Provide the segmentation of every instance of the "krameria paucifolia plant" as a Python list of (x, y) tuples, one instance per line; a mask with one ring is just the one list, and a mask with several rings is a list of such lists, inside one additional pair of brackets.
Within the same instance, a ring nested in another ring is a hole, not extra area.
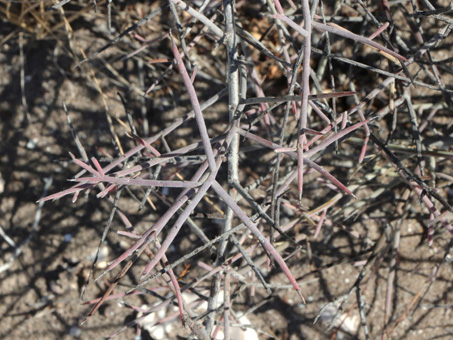
[[(143, 267), (137, 285), (114, 297), (126, 300), (130, 294), (150, 294), (151, 287), (162, 285), (161, 277), (168, 277), (168, 288), (174, 294), (164, 297), (142, 316), (164, 308), (176, 299), (181, 320), (200, 338), (209, 339), (221, 326), (228, 339), (237, 293), (257, 280), (268, 295), (281, 286), (270, 285), (261, 267), (274, 266), (283, 272), (291, 286), (304, 301), (303, 291), (289, 264), (291, 257), (286, 255), (290, 249), (293, 255), (305, 251), (301, 240), (318, 237), (324, 227), (339, 223), (331, 213), (341, 202), (354, 202), (362, 180), (337, 177), (341, 172), (327, 170), (328, 163), (343, 144), (351, 145), (362, 144), (359, 150), (350, 147), (348, 157), (357, 168), (377, 155), (367, 157), (370, 139), (374, 151), (378, 151), (410, 190), (430, 212), (429, 237), (431, 243), (435, 225), (442, 225), (452, 232), (447, 216), (452, 208), (437, 190), (423, 180), (425, 149), (420, 142), (421, 126), (417, 125), (410, 89), (415, 86), (441, 91), (445, 96), (452, 94), (439, 79), (436, 85), (417, 80), (409, 69), (450, 33), (451, 27), (447, 25), (415, 52), (405, 57), (396, 51), (387, 32), (390, 22), (382, 23), (362, 4), (374, 27), (373, 33), (367, 37), (350, 31), (327, 16), (321, 2), (304, 0), (299, 3), (291, 3), (284, 9), (278, 0), (269, 1), (262, 5), (261, 18), (276, 32), (274, 41), (266, 44), (266, 34), (259, 40), (247, 30), (249, 23), (241, 4), (230, 1), (203, 2), (200, 6), (181, 1), (170, 0), (124, 31), (84, 62), (101, 57), (103, 51), (128, 38), (128, 34), (163, 17), (173, 19), (174, 32), (162, 30), (160, 39), (170, 43), (169, 65), (144, 93), (149, 96), (166, 77), (180, 77), (192, 109), (180, 108), (185, 113), (150, 137), (139, 136), (149, 127), (134, 127), (133, 118), (124, 101), (125, 110), (130, 123), (130, 136), (137, 144), (104, 166), (94, 157), (89, 160), (77, 139), (81, 159), (71, 155), (73, 161), (82, 169), (72, 180), (77, 183), (70, 188), (42, 199), (51, 200), (72, 194), (74, 202), (84, 190), (100, 190), (95, 196), (115, 202), (103, 238), (109, 230), (114, 215), (118, 215), (125, 227), (119, 234), (133, 240), (132, 245), (109, 264), (102, 274), (94, 278), (95, 282), (121, 267), (103, 296), (90, 302), (94, 305), (84, 322), (98, 310), (134, 264), (153, 248), (150, 259)], [(402, 106), (408, 107), (416, 143), (417, 166), (411, 171), (393, 149), (372, 128), (384, 122), (386, 117)], [(146, 188), (143, 201), (154, 195), (166, 195), (167, 210), (152, 212), (160, 217), (146, 231), (135, 231), (127, 216), (119, 209), (124, 188)], [(224, 86), (213, 96), (201, 103), (196, 78), (209, 79), (194, 61), (196, 55), (206, 64), (224, 62)], [(355, 88), (354, 79), (339, 84), (335, 82), (333, 62), (386, 77), (378, 85), (366, 92)], [(216, 237), (210, 239), (201, 226), (191, 220), (191, 214), (204, 200), (221, 212), (223, 221)], [(174, 270), (202, 252), (215, 252), (215, 259), (204, 275), (181, 284)], [(182, 229), (187, 227), (198, 237), (200, 245), (170, 264), (166, 256)], [(258, 71), (263, 58), (280, 72), (286, 83), (278, 96), (265, 96), (269, 89)], [(191, 291), (208, 300), (208, 311), (200, 322), (199, 317), (184, 300), (185, 291)], [(184, 147), (171, 150), (165, 141), (186, 126), (194, 127)], [(215, 130), (213, 122), (205, 119), (204, 110), (223, 102), (228, 103)], [(358, 287), (370, 268), (372, 261), (388, 248), (385, 242), (379, 241), (353, 287)], [(388, 71), (356, 61), (358, 53), (372, 54), (386, 61)], [(314, 178), (331, 191), (323, 200), (313, 199), (305, 207), (302, 200), (315, 192), (312, 182)], [(333, 53), (330, 40), (334, 37), (353, 50), (351, 58)], [(244, 179), (244, 169), (257, 161), (264, 170), (253, 180)], [(388, 103), (377, 108), (370, 103), (389, 89)], [(295, 235), (292, 230), (302, 223), (312, 226), (307, 235)], [(357, 298), (365, 334), (369, 334), (359, 292)], [(292, 210), (291, 219), (281, 224), (281, 208)], [(195, 52), (201, 42), (212, 50), (200, 55)], [(154, 42), (144, 41), (143, 47), (128, 54), (129, 59)], [(284, 248), (275, 246), (278, 240), (288, 240)], [(139, 317), (126, 327), (141, 325)], [(219, 307), (217, 302), (219, 294), (223, 294), (223, 304)], [(259, 189), (265, 194), (261, 198), (252, 193)], [(221, 125), (224, 131), (214, 135), (208, 131), (218, 131)], [(209, 289), (200, 287), (202, 282), (208, 282)], [(378, 173), (370, 172), (370, 178), (376, 178)], [(308, 190), (306, 176), (311, 177)], [(345, 103), (350, 106), (339, 112)], [(119, 335), (123, 328), (110, 336)]]

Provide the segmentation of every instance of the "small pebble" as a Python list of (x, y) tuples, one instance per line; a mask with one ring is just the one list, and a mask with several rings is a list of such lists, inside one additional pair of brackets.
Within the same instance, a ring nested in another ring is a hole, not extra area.
[[(101, 262), (107, 258), (109, 254), (109, 250), (107, 246), (102, 246), (99, 252), (98, 256), (97, 261)], [(92, 261), (96, 258), (97, 250), (96, 248), (91, 254), (90, 256), (87, 256), (87, 260)]]
[(69, 331), (69, 334), (73, 337), (78, 338), (76, 337), (80, 337), (81, 333), (82, 332), (80, 328), (76, 326), (72, 326)]
[(29, 140), (26, 145), (27, 149), (31, 150), (35, 149), (36, 145), (37, 145), (38, 139), (36, 138)]
[(96, 264), (96, 268), (100, 269), (104, 269), (108, 267), (108, 263), (105, 261), (101, 261)]

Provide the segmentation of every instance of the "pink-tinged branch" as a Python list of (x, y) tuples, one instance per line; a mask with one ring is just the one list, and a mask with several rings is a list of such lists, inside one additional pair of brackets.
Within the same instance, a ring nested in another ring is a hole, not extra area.
[(92, 157), (91, 160), (92, 162), (95, 166), (100, 175), (103, 176), (105, 175), (101, 166), (95, 157)]
[(100, 172), (97, 171), (93, 169), (93, 168), (82, 161), (76, 158), (75, 157), (70, 151), (69, 153), (73, 162), (81, 167), (90, 173), (96, 176), (100, 176), (101, 175)]
[(236, 214), (244, 223), (255, 236), (264, 247), (266, 251), (272, 255), (275, 259), (280, 267), (283, 271), (296, 291), (300, 296), (305, 303), (304, 299), (299, 286), (296, 280), (289, 269), (284, 260), (278, 252), (250, 219), (247, 215), (237, 204), (232, 198), (222, 187), (216, 180), (212, 184), (212, 188)]
[(389, 25), (389, 22), (384, 23), (381, 27), (380, 27), (372, 34), (369, 36), (370, 41), (371, 40), (372, 40), (377, 36), (383, 32)]
[[(180, 315), (181, 321), (183, 326), (185, 325), (184, 320), (184, 309), (182, 297), (181, 292), (178, 281), (174, 273), (173, 269), (169, 269), (168, 273), (170, 277), (170, 280), (172, 284), (174, 289), (174, 293), (177, 299)], [(168, 263), (168, 259), (164, 254), (163, 259), (164, 263)], [(156, 240), (156, 245), (160, 247), (161, 246), (159, 242), (157, 241)]]
[(140, 137), (136, 135), (132, 137), (136, 140), (147, 149), (156, 157), (160, 157), (161, 155), (158, 150), (153, 147), (148, 143)]
[(375, 119), (367, 119), (349, 127), (339, 131), (339, 132), (321, 142), (320, 144), (307, 151), (306, 152), (306, 157), (310, 157), (324, 149), (336, 141), (337, 141), (348, 134), (356, 130), (362, 126), (365, 125)]
[[(174, 224), (168, 232), (167, 236), (153, 258), (148, 264), (143, 271), (140, 281), (142, 281), (157, 264), (162, 258), (165, 254), (168, 248), (171, 244), (190, 214), (205, 195), (207, 191), (211, 186), (217, 174), (217, 170), (213, 172), (211, 172), (208, 178), (202, 185), (198, 191), (188, 204), (184, 210), (179, 216)], [(220, 156), (218, 161), (220, 166), (221, 160)]]
[[(323, 150), (331, 144), (356, 130), (374, 119), (368, 119), (358, 123), (338, 132), (338, 133), (328, 138), (323, 141), (317, 146), (305, 151), (304, 156), (305, 159), (313, 156), (317, 153)], [(239, 129), (238, 133), (245, 137), (258, 143), (259, 144), (271, 149), (276, 150), (276, 152), (281, 152), (286, 154), (293, 158), (297, 158), (297, 155), (294, 149), (285, 148), (278, 144), (269, 141), (250, 132)], [(316, 135), (320, 137), (329, 130), (323, 130), (320, 132), (316, 132)]]
[[(192, 195), (194, 189), (185, 188), (176, 199), (175, 203), (162, 215), (154, 225), (150, 228), (128, 249), (108, 266), (105, 270), (95, 281), (100, 279), (128, 257), (132, 255), (137, 249), (150, 240), (152, 236), (156, 237), (166, 225), (168, 222), (187, 201)], [(197, 171), (192, 178), (193, 181), (198, 181), (208, 168), (207, 162), (206, 161)], [(234, 126), (228, 133), (225, 139), (225, 144), (229, 145), (238, 128)], [(215, 153), (219, 153), (219, 149), (215, 149)], [(218, 162), (221, 163), (221, 159), (219, 156)], [(215, 172), (211, 175), (215, 176)], [(187, 213), (190, 214), (191, 210)]]
[(323, 168), (314, 162), (307, 158), (306, 157), (305, 161), (308, 165), (317, 171), (326, 178), (330, 181), (341, 190), (345, 193), (350, 195), (356, 198), (356, 196), (344, 185), (327, 171)]
[(195, 117), (199, 130), (211, 172), (216, 170), (216, 163), (214, 157), (212, 148), (210, 143), (210, 139), (207, 132), (206, 126), (198, 99), (190, 78), (185, 67), (180, 54), (177, 48), (174, 40), (171, 34), (170, 35), (172, 46), (172, 50), (175, 57), (176, 62), (183, 80), (188, 92), (191, 103), (195, 113)]
[(370, 46), (375, 48), (379, 51), (381, 51), (386, 53), (404, 62), (408, 61), (406, 58), (391, 50), (379, 44), (368, 38), (358, 35), (346, 30), (313, 21), (312, 26), (317, 29), (322, 31), (326, 31), (347, 38), (351, 39)]
[(282, 15), (284, 14), (284, 12), (279, 0), (274, 0), (274, 2), (277, 12)]
[[(91, 184), (83, 183), (74, 186), (68, 189), (59, 192), (48, 196), (41, 199), (37, 201), (37, 203), (51, 200), (55, 200), (70, 194), (77, 194), (81, 191), (88, 188), (91, 188), (92, 186)], [(75, 202), (75, 200), (72, 201)]]
[(132, 185), (150, 187), (162, 187), (185, 188), (191, 188), (200, 186), (201, 184), (197, 182), (187, 181), (178, 181), (156, 180), (136, 179), (126, 178), (122, 178), (107, 176), (101, 176), (97, 177), (83, 177), (76, 179), (70, 180), (72, 181), (95, 184), (102, 182), (104, 182), (121, 185)]
[(453, 235), (453, 226), (447, 221), (446, 216), (450, 213), (449, 211), (442, 213), (438, 210), (430, 199), (429, 196), (423, 193), (423, 189), (417, 184), (413, 181), (409, 181), (409, 185), (415, 190), (419, 197), (421, 197), (423, 202), (430, 212), (432, 214), (435, 216), (435, 220), (431, 222), (431, 224), (432, 224), (436, 223), (434, 221), (440, 221), (445, 228)]
[(300, 26), (286, 16), (282, 14), (276, 14), (272, 16), (275, 18), (281, 20), (287, 24), (299, 33), (306, 38), (307, 37), (309, 36), (309, 32), (305, 29)]

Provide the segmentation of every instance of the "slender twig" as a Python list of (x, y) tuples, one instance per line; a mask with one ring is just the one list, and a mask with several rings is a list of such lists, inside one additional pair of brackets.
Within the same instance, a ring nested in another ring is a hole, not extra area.
[[(5, 263), (0, 266), (0, 273), (2, 273), (10, 268), (13, 264), (16, 258), (20, 256), (23, 252), (24, 248), (32, 239), (35, 235), (41, 218), (42, 210), (44, 202), (42, 201), (38, 203), (31, 229), (27, 237), (20, 243), (15, 247), (14, 252), (11, 256)], [(47, 178), (43, 180), (45, 184), (44, 186), (43, 195), (41, 196), (46, 196), (48, 190), (53, 182), (53, 178)]]
[(209, 164), (211, 171), (216, 171), (216, 166), (212, 149), (207, 131), (206, 126), (196, 92), (189, 77), (173, 38), (170, 33), (172, 44), (172, 50), (176, 60), (180, 73), (183, 78), (184, 83), (187, 89), (191, 103), (195, 113), (195, 116), (205, 151)]
[(97, 57), (102, 52), (118, 43), (122, 38), (126, 36), (131, 32), (135, 30), (145, 24), (153, 18), (169, 5), (167, 4), (160, 7), (145, 17), (122, 32), (116, 37), (114, 39), (87, 58), (86, 58), (76, 65), (76, 66), (80, 66), (81, 64), (93, 59)]
[(227, 193), (215, 180), (212, 184), (212, 187), (217, 193), (233, 210), (243, 221), (251, 231), (258, 239), (265, 249), (267, 251), (273, 256), (285, 274), (292, 285), (303, 301), (305, 301), (301, 293), (300, 288), (298, 284), (285, 262), (281, 256), (270, 243), (262, 234), (256, 226), (252, 223), (250, 219), (242, 210), (231, 198)]

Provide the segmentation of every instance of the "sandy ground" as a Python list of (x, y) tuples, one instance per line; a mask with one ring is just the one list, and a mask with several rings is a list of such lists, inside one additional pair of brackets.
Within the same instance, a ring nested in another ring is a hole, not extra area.
[[(108, 201), (95, 198), (98, 191), (82, 194), (74, 204), (71, 195), (39, 206), (36, 202), (44, 193), (46, 180), (53, 179), (47, 195), (68, 188), (72, 183), (66, 182), (80, 170), (71, 160), (68, 151), (80, 157), (63, 109), (63, 101), (67, 106), (70, 118), (89, 157), (107, 160), (119, 151), (113, 146), (105, 107), (125, 151), (135, 144), (117, 118), (127, 122), (117, 91), (126, 98), (139, 127), (147, 117), (151, 134), (156, 133), (189, 110), (190, 104), (176, 72), (171, 72), (145, 101), (141, 94), (162, 72), (167, 64), (144, 69), (138, 58), (122, 61), (115, 57), (132, 51), (140, 45), (138, 38), (129, 40), (105, 52), (102, 59), (74, 67), (82, 58), (81, 48), (89, 55), (105, 44), (105, 6), (99, 2), (100, 11), (97, 15), (89, 8), (71, 22), (72, 33), (57, 25), (60, 20), (50, 21), (51, 32), (36, 28), (33, 34), (27, 31), (33, 25), (30, 20), (21, 32), (10, 18), (1, 17), (0, 86), (0, 168), (2, 179), (0, 189), (0, 250), (2, 271), (0, 275), (0, 339), (102, 339), (138, 316), (134, 308), (156, 303), (159, 299), (147, 294), (106, 302), (85, 325), (79, 325), (91, 309), (80, 297), (112, 207)], [(368, 161), (361, 165), (356, 162), (360, 147), (351, 142), (325, 158), (321, 165), (349, 184), (362, 177), (364, 185), (357, 191), (358, 201), (343, 197), (328, 213), (333, 224), (325, 226), (315, 239), (313, 225), (305, 221), (291, 231), (290, 236), (300, 241), (303, 251), (294, 253), (280, 238), (275, 247), (283, 246), (282, 256), (293, 255), (286, 261), (301, 286), (307, 304), (302, 302), (279, 269), (262, 263), (261, 270), (267, 281), (277, 287), (270, 295), (260, 286), (244, 288), (233, 276), (234, 312), (239, 316), (246, 312), (260, 339), (365, 339), (360, 323), (356, 292), (352, 292), (341, 313), (342, 324), (328, 330), (328, 323), (341, 302), (348, 295), (362, 270), (366, 275), (359, 286), (370, 339), (451, 339), (453, 332), (450, 316), (453, 300), (452, 293), (451, 236), (443, 227), (437, 226), (432, 247), (427, 242), (428, 212), (413, 192), (405, 198), (406, 185), (400, 181), (392, 185), (398, 175), (376, 148), (370, 146)], [(203, 61), (203, 56), (212, 46), (212, 41), (202, 39), (194, 53), (202, 71), (195, 84), (202, 102), (223, 88), (221, 63), (224, 57), (221, 51), (210, 62)], [(145, 231), (166, 208), (165, 201), (156, 196), (150, 196), (156, 208), (137, 209), (144, 190), (133, 190), (123, 195), (119, 206), (130, 219), (137, 233)], [(302, 209), (295, 212), (288, 208), (282, 212), (282, 225), (334, 197), (336, 193), (319, 185), (314, 175), (308, 174)], [(95, 276), (134, 242), (119, 236), (115, 232), (124, 229), (117, 216), (103, 245)], [(241, 180), (246, 185), (268, 171), (269, 153), (251, 150), (243, 152)], [(227, 102), (223, 100), (204, 112), (211, 135), (225, 130), (228, 121)], [(186, 225), (168, 255), (170, 263), (202, 243)], [(152, 9), (148, 5), (135, 4), (116, 8), (117, 32)], [(268, 95), (278, 95), (277, 87), (286, 86), (284, 76), (271, 67), (272, 62), (262, 56), (263, 63), (258, 70), (267, 81), (265, 89)], [(192, 268), (181, 280), (181, 285), (199, 278), (213, 262), (210, 252), (205, 251), (188, 261)], [(166, 140), (170, 148), (175, 149), (197, 140), (195, 125), (190, 122)], [(414, 147), (407, 110), (402, 107), (394, 142)], [(441, 109), (423, 138), (450, 135), (447, 126), (452, 113)], [(359, 69), (355, 75), (361, 98), (385, 78)], [(148, 260), (141, 257), (114, 292), (126, 292), (137, 280)], [(170, 57), (168, 40), (162, 40), (140, 56), (145, 60)], [(438, 92), (415, 86), (411, 96), (419, 103), (444, 101)], [(115, 272), (89, 286), (85, 301), (102, 295), (115, 277)], [(194, 220), (211, 239), (219, 233), (219, 220), (195, 216)], [(435, 60), (451, 58), (452, 40), (450, 36), (432, 52)], [(451, 179), (438, 178), (439, 193), (452, 204)], [(439, 157), (435, 166), (436, 172), (451, 176), (451, 158)], [(385, 138), (392, 124), (392, 117), (376, 122), (378, 136)], [(439, 67), (445, 83), (451, 89), (452, 61)], [(384, 69), (390, 66), (375, 55), (359, 61)], [(426, 19), (426, 34), (431, 38), (441, 25), (433, 19)], [(340, 85), (349, 68), (335, 64), (335, 73)], [(386, 92), (370, 105), (370, 110), (381, 108), (388, 100)], [(132, 339), (140, 332), (132, 326), (117, 339)], [(67, 18), (83, 8), (78, 4), (65, 7)], [(204, 202), (195, 213), (213, 213), (212, 205)], [(154, 37), (155, 25), (140, 29), (137, 33)], [(410, 43), (410, 28), (400, 25), (400, 35)], [(165, 338), (175, 339), (182, 326), (178, 323)], [(298, 202), (295, 186), (288, 195), (288, 202)], [(267, 193), (264, 185), (251, 193), (259, 198)], [(257, 18), (244, 21), (261, 33)], [(395, 230), (400, 230), (398, 251), (393, 250)], [(161, 279), (146, 287), (151, 290), (166, 285)], [(416, 156), (404, 162), (411, 170), (416, 167)], [(253, 17), (253, 6), (261, 6), (253, 1), (244, 13)], [(342, 50), (343, 41), (331, 44), (336, 53)], [(239, 273), (247, 264), (238, 262), (232, 268)], [(339, 109), (353, 104), (346, 101), (338, 101)], [(150, 332), (142, 330), (142, 339), (151, 339)], [(420, 116), (420, 124), (426, 120), (429, 110)], [(183, 264), (175, 269), (177, 276), (184, 271)], [(159, 23), (166, 30), (169, 25), (162, 19)], [(208, 290), (211, 283), (207, 281), (200, 285)], [(254, 255), (258, 260), (264, 253), (258, 250)], [(384, 190), (378, 195), (372, 196), (380, 187)], [(144, 84), (140, 79), (140, 72), (145, 74)], [(373, 252), (373, 244), (382, 245)], [(412, 75), (420, 69), (410, 68)], [(350, 8), (352, 17), (358, 12)], [(447, 5), (438, 2), (435, 8)], [(328, 79), (321, 85), (329, 87)], [(346, 55), (353, 51), (343, 48)], [(318, 58), (311, 67), (317, 67)]]

